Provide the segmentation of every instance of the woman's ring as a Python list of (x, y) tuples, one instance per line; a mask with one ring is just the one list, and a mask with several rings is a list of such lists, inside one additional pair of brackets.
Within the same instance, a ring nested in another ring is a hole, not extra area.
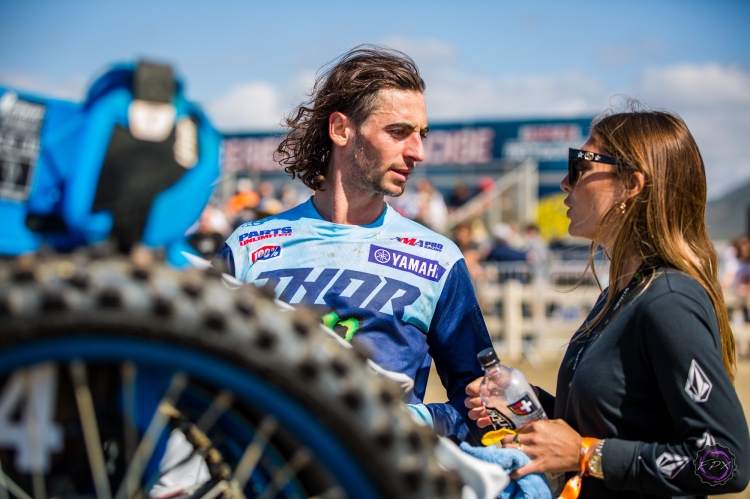
[(523, 444), (519, 443), (517, 449), (522, 452), (523, 452)]
[(515, 443), (520, 444), (520, 439), (518, 433), (516, 433), (513, 438), (512, 442)]

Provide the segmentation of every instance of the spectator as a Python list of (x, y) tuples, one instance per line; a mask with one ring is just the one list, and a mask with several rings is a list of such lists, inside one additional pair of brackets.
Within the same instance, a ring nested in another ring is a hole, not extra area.
[(414, 220), (441, 234), (445, 232), (448, 214), (446, 205), (442, 194), (434, 188), (427, 178), (421, 177), (416, 182), (418, 214)]
[(279, 213), (284, 209), (281, 201), (276, 198), (276, 193), (274, 185), (268, 181), (264, 181), (259, 184), (260, 201), (256, 210), (258, 219), (263, 219)]
[(476, 279), (482, 275), (482, 270), (479, 264), (480, 258), (480, 245), (472, 240), (472, 236), (471, 225), (464, 223), (460, 223), (454, 229), (453, 240), (463, 255), (470, 275), (472, 279)]
[(446, 203), (449, 209), (455, 209), (460, 207), (472, 198), (473, 194), (471, 190), (466, 184), (460, 182), (455, 185), (453, 190)]
[(297, 190), (292, 183), (285, 183), (281, 188), (279, 192), (279, 199), (281, 202), (283, 211), (288, 210), (295, 207), (306, 200), (309, 195), (305, 196), (302, 198)]
[(222, 245), (228, 234), (232, 232), (233, 228), (229, 223), (224, 213), (219, 209), (210, 204), (206, 206), (200, 218), (198, 231), (190, 237), (189, 244), (194, 247), (203, 258), (208, 260), (212, 259)]
[(737, 269), (735, 275), (734, 284), (733, 288), (741, 299), (743, 304), (742, 306), (745, 322), (750, 322), (750, 311), (748, 306), (750, 302), (750, 239), (746, 237), (738, 239), (737, 248)]
[(546, 264), (549, 258), (549, 250), (548, 246), (540, 234), (539, 227), (533, 224), (529, 224), (524, 229), (522, 244), (522, 250), (526, 253), (528, 261), (536, 266), (540, 266)]
[(235, 228), (240, 225), (255, 218), (253, 210), (257, 207), (260, 201), (260, 197), (256, 192), (252, 190), (253, 184), (251, 180), (247, 178), (240, 178), (237, 182), (237, 192), (234, 196), (230, 197), (225, 206), (225, 211), (231, 220), (232, 224)]
[(386, 202), (397, 212), (404, 217), (413, 220), (418, 216), (419, 209), (417, 196), (411, 186), (407, 185), (402, 195), (398, 197), (391, 197), (386, 199)]
[(486, 256), (485, 261), (492, 262), (527, 262), (527, 257), (526, 253), (514, 249), (508, 242), (513, 239), (514, 231), (509, 225), (500, 223), (493, 228), (493, 233), (495, 240), (493, 245), (488, 255)]
[(726, 293), (734, 293), (735, 280), (739, 264), (738, 256), (739, 248), (742, 237), (739, 237), (732, 240), (724, 252), (720, 261), (720, 270), (722, 290)]

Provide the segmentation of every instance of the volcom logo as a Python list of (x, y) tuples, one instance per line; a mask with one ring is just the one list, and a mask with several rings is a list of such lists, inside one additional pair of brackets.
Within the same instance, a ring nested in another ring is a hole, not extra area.
[(671, 479), (675, 477), (687, 464), (690, 461), (688, 457), (667, 453), (666, 452), (657, 457), (656, 463), (660, 471), (666, 478)]
[(703, 447), (716, 445), (715, 439), (714, 438), (710, 433), (708, 430), (703, 434), (702, 438), (697, 441), (696, 444), (698, 448), (703, 448)]
[(712, 388), (712, 383), (696, 361), (697, 360), (693, 359), (689, 371), (687, 381), (685, 386), (685, 390), (690, 398), (699, 403), (707, 402)]

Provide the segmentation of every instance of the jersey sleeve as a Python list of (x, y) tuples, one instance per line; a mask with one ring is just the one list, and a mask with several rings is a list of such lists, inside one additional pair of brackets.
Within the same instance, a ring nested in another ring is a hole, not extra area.
[(630, 490), (662, 496), (693, 494), (702, 495), (738, 492), (746, 487), (750, 470), (750, 439), (746, 422), (739, 400), (723, 365), (715, 314), (706, 295), (702, 298), (671, 291), (645, 304), (638, 319), (636, 328), (641, 347), (641, 355), (661, 395), (661, 400), (654, 400), (654, 404), (663, 404), (666, 408), (677, 436), (670, 441), (652, 442), (606, 439), (603, 449), (603, 469), (606, 488), (617, 490)]
[(436, 431), (440, 434), (471, 443), (478, 444), (483, 433), (468, 416), (468, 410), (464, 404), (466, 386), (477, 378), (484, 375), (475, 355), (483, 349), (492, 346), (469, 276), (465, 262), (461, 258), (450, 271), (435, 310), (427, 337), (429, 352), (434, 360), (437, 372), (447, 393), (448, 402), (443, 404), (426, 404), (433, 417)]
[(235, 265), (233, 252), (229, 244), (225, 242), (212, 260), (212, 265), (223, 273), (227, 273), (233, 277), (236, 277)]

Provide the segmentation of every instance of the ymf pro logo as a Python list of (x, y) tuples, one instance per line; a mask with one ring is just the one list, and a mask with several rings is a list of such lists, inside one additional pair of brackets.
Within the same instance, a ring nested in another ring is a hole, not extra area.
[(281, 252), (281, 246), (264, 246), (255, 251), (251, 253), (251, 262), (253, 263), (259, 260), (268, 260), (280, 256)]
[(396, 239), (400, 242), (406, 245), (426, 248), (434, 251), (441, 252), (443, 248), (443, 245), (438, 243), (422, 240), (416, 238), (404, 237), (397, 237)]

